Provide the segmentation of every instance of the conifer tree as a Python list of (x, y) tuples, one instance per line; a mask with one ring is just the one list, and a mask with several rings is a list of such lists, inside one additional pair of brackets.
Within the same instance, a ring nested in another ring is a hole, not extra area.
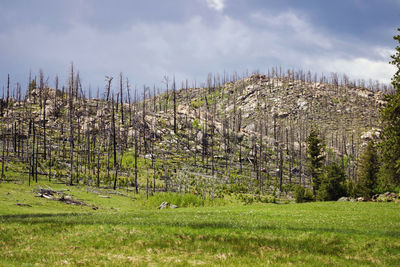
[[(397, 67), (397, 70), (395, 74), (392, 78), (392, 84), (395, 90), (393, 94), (386, 95), (385, 98), (387, 104), (381, 112), (382, 128), (382, 141), (380, 145), (382, 157), (382, 163), (380, 177), (381, 187), (385, 189), (389, 189), (400, 185), (400, 46), (396, 46), (396, 51), (392, 58), (391, 64)], [(400, 43), (400, 34), (393, 37), (394, 39)], [(400, 28), (398, 30), (400, 33)]]
[(317, 194), (317, 199), (324, 201), (336, 201), (341, 197), (346, 195), (346, 188), (345, 186), (346, 176), (343, 169), (337, 164), (333, 163), (326, 167), (324, 172), (321, 177), (319, 188)]
[(317, 129), (313, 128), (310, 133), (307, 139), (307, 150), (309, 162), (309, 167), (312, 181), (313, 189), (313, 193), (315, 196), (317, 192), (321, 183), (321, 178), (323, 161), (326, 157), (323, 155), (324, 145), (323, 139), (319, 138), (319, 133)]
[(377, 176), (379, 169), (378, 155), (375, 144), (372, 139), (368, 144), (365, 151), (361, 156), (359, 160), (359, 168), (357, 186), (357, 193), (368, 199), (372, 196), (373, 192), (377, 185)]

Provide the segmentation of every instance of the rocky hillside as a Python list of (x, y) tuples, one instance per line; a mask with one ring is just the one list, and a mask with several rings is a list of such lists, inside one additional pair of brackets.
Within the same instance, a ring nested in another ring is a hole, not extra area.
[(111, 185), (131, 187), (152, 192), (167, 190), (191, 192), (214, 196), (226, 191), (239, 192), (273, 193), (299, 183), (311, 185), (307, 170), (306, 139), (311, 128), (318, 128), (326, 144), (327, 161), (340, 161), (350, 180), (356, 180), (357, 166), (356, 161), (367, 140), (379, 137), (379, 108), (385, 104), (382, 92), (357, 87), (348, 82), (344, 84), (321, 82), (313, 82), (309, 79), (281, 78), (255, 74), (247, 78), (221, 83), (216, 79), (210, 79), (204, 88), (187, 88), (156, 94), (149, 89), (140, 97), (124, 88), (114, 95), (106, 92), (103, 99), (86, 99), (81, 88), (74, 82), (62, 90), (49, 89), (43, 82), (38, 87), (34, 83), (24, 99), (3, 100), (1, 114), (4, 179), (24, 175), (25, 179), (56, 179), (62, 182), (81, 183), (103, 186)]

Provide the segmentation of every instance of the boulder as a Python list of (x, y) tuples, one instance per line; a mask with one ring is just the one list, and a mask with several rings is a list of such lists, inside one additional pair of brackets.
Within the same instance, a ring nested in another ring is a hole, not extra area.
[(162, 202), (160, 206), (157, 208), (161, 210), (162, 209), (168, 208), (173, 209), (178, 208), (178, 206), (173, 204), (167, 203), (169, 202), (163, 201), (165, 202)]
[(340, 198), (336, 201), (343, 202), (355, 202), (356, 200), (356, 199), (349, 197), (342, 197)]
[(146, 159), (154, 159), (155, 157), (155, 155), (151, 154), (147, 154), (143, 157)]
[(373, 201), (382, 202), (387, 202), (398, 201), (399, 197), (399, 195), (395, 193), (387, 192), (379, 195), (374, 195), (373, 197)]
[(255, 131), (255, 124), (253, 123), (246, 125), (244, 128), (246, 131), (251, 132)]
[(163, 201), (159, 207), (157, 208), (160, 209), (160, 210), (168, 207), (169, 205), (169, 203), (165, 201), (164, 202)]
[(364, 133), (361, 137), (362, 140), (367, 141), (373, 140), (375, 141), (379, 138), (381, 134), (381, 130), (376, 128), (373, 128), (373, 129)]

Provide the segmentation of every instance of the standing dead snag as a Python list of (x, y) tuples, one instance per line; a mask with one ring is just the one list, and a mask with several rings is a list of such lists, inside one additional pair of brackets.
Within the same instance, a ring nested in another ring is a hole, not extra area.
[(135, 189), (137, 195), (138, 193), (138, 170), (137, 165), (138, 153), (137, 155), (138, 151), (138, 141), (137, 130), (135, 130), (135, 143), (134, 147), (135, 153), (134, 160), (135, 158)]
[[(128, 128), (132, 125), (132, 118), (131, 101), (130, 90), (129, 81), (127, 77), (126, 80), (126, 86), (127, 90), (128, 104), (129, 117), (129, 121)], [(128, 145), (127, 143), (126, 145)]]
[[(32, 123), (32, 133), (33, 137), (32, 146), (32, 155), (31, 166), (31, 170), (32, 179), (34, 179), (35, 175), (35, 136), (35, 125), (33, 120)], [(29, 176), (29, 185), (30, 183), (30, 178), (31, 176)]]
[(70, 144), (70, 185), (74, 184), (73, 183), (73, 160), (74, 142), (74, 138), (73, 119), (73, 92), (74, 80), (73, 67), (73, 63), (71, 66), (71, 74), (69, 86), (69, 114), (70, 134), (69, 140)]
[(169, 78), (168, 76), (164, 76), (164, 81), (163, 81), (166, 85), (166, 95), (165, 99), (166, 97), (165, 109), (165, 113), (167, 113), (168, 109), (169, 92), (169, 87), (168, 89), (169, 82)]
[(174, 76), (173, 83), (173, 107), (174, 117), (173, 119), (174, 125), (173, 124), (174, 129), (174, 133), (177, 134), (176, 116), (177, 109), (176, 108), (176, 89), (175, 78)]
[(117, 181), (118, 167), (117, 159), (116, 146), (116, 133), (115, 120), (114, 101), (114, 96), (112, 96), (112, 124), (113, 142), (113, 146), (114, 164), (114, 172), (115, 170), (114, 177), (114, 183), (113, 187), (115, 191), (116, 188)]
[(45, 160), (47, 159), (46, 154), (46, 122), (46, 104), (47, 98), (48, 97), (44, 96), (43, 105), (43, 159)]
[(121, 119), (122, 125), (124, 125), (124, 116), (123, 99), (123, 88), (122, 73), (120, 73), (120, 103)]
[(6, 103), (6, 107), (8, 110), (9, 102), (9, 98), (10, 82), (10, 76), (8, 73), (7, 84), (7, 92)]
[[(135, 152), (135, 189), (137, 195), (138, 193), (138, 170), (137, 166), (138, 150), (138, 129), (135, 129), (135, 142), (134, 146)], [(137, 91), (135, 87), (134, 104), (134, 119), (137, 121), (138, 116), (137, 115), (138, 110), (137, 97)]]
[(145, 120), (146, 114), (146, 86), (144, 86), (143, 92), (143, 96), (142, 113), (142, 120), (143, 128), (142, 126), (143, 136), (143, 143), (145, 152), (147, 155), (148, 149), (148, 147), (146, 135), (146, 118)]
[(110, 77), (106, 76), (107, 82), (108, 82), (107, 89), (106, 101), (108, 102), (109, 100), (110, 92), (111, 88), (111, 84), (113, 77)]
[(5, 157), (5, 149), (6, 139), (6, 135), (3, 131), (3, 139), (2, 154), (2, 166), (1, 175), (1, 179), (3, 179), (5, 175), (4, 174)]

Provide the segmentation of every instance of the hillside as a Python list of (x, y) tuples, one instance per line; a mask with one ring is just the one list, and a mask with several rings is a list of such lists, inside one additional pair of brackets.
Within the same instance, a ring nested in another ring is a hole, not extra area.
[(318, 82), (305, 75), (290, 74), (286, 76), (253, 74), (249, 77), (241, 79), (234, 77), (230, 81), (210, 76), (205, 86), (182, 86), (183, 89), (175, 90), (175, 81), (169, 90), (159, 95), (148, 87), (140, 96), (120, 77), (115, 95), (112, 91), (113, 86), (110, 79), (103, 98), (86, 98), (78, 77), (72, 74), (68, 86), (51, 90), (42, 79), (37, 83), (32, 81), (25, 97), (17, 91), (14, 98), (4, 99), (1, 106), (2, 173), (3, 179), (28, 181), (39, 179), (55, 180), (63, 183), (121, 187), (133, 190), (144, 190), (149, 194), (159, 191), (191, 192), (205, 196), (217, 197), (226, 192), (278, 195), (281, 191), (288, 191), (294, 183), (310, 186), (310, 178), (307, 170), (306, 139), (311, 128), (317, 126), (326, 144), (327, 161), (340, 161), (350, 180), (357, 180), (357, 158), (368, 140), (379, 135), (378, 109), (385, 104), (382, 91), (374, 91), (358, 87), (344, 79), (344, 81), (322, 79)]

